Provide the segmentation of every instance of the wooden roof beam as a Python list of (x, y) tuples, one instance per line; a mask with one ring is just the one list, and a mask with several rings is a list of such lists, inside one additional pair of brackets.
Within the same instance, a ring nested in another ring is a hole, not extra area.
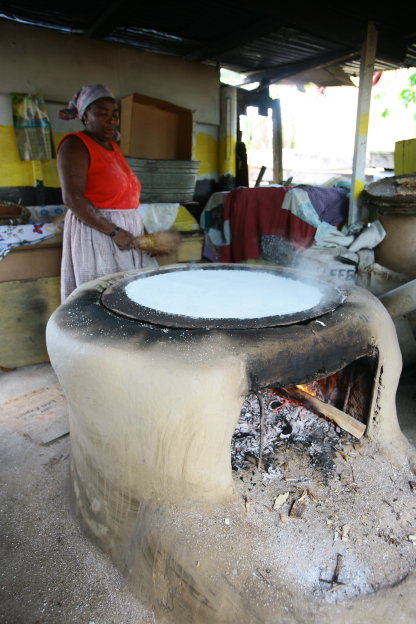
[(85, 33), (85, 36), (92, 38), (103, 38), (109, 34), (114, 28), (114, 17), (121, 8), (126, 4), (126, 0), (116, 0), (109, 4), (103, 10), (95, 21)]
[(339, 64), (360, 56), (360, 51), (343, 51), (338, 50), (330, 53), (317, 56), (311, 58), (266, 69), (249, 73), (246, 78), (241, 82), (239, 86), (255, 82), (267, 84), (281, 80), (302, 72), (313, 69), (321, 69), (333, 65)]
[(269, 17), (254, 24), (251, 24), (244, 28), (233, 29), (225, 38), (207, 44), (197, 48), (183, 57), (185, 60), (196, 61), (201, 61), (218, 58), (227, 53), (236, 49), (261, 37), (277, 31), (282, 26)]

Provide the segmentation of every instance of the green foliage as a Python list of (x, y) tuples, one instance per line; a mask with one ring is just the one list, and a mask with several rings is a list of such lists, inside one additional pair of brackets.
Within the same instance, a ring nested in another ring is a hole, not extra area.
[(411, 103), (416, 103), (416, 90), (410, 89), (405, 89), (401, 91), (400, 95), (401, 99), (403, 99), (405, 107), (407, 108)]
[(409, 87), (404, 89), (400, 92), (400, 97), (403, 101), (405, 107), (407, 108), (411, 104), (416, 104), (416, 72), (410, 76), (408, 80), (409, 84)]
[[(414, 120), (416, 120), (416, 72), (406, 76), (406, 82), (398, 88), (402, 88), (396, 96), (398, 101), (402, 103), (403, 106), (411, 112)], [(389, 96), (389, 87), (386, 88), (380, 93), (374, 93), (372, 97), (380, 102)], [(382, 118), (387, 119), (392, 117), (393, 111), (391, 107), (386, 107), (380, 114)]]

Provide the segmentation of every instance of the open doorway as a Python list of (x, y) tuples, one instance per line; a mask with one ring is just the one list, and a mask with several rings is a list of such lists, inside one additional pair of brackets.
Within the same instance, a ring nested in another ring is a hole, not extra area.
[[(249, 186), (254, 186), (262, 167), (266, 167), (262, 178), (261, 185), (291, 180), (293, 184), (325, 184), (335, 178), (350, 180), (352, 170), (359, 78), (353, 76), (351, 86), (319, 87), (312, 83), (301, 85), (286, 83), (273, 84), (262, 89), (258, 83), (246, 85), (238, 89), (239, 99), (239, 121), (242, 141), (246, 147)], [(416, 138), (416, 99), (408, 96), (415, 93), (416, 68), (407, 68), (374, 74), (367, 145), (366, 180), (370, 182), (394, 174), (394, 154), (396, 142)], [(280, 141), (274, 136), (273, 107), (277, 101), (281, 113)], [(244, 77), (227, 71), (221, 79), (229, 84), (241, 85)], [(276, 173), (276, 166), (280, 168), (280, 175)]]
[[(270, 98), (268, 87), (260, 88), (253, 90), (238, 89), (237, 98), (237, 182), (242, 185), (251, 187), (283, 182), (282, 159), (282, 130), (280, 106), (280, 100)], [(244, 166), (242, 162), (245, 154), (246, 160), (246, 171), (242, 170)], [(238, 174), (241, 169), (247, 178)]]

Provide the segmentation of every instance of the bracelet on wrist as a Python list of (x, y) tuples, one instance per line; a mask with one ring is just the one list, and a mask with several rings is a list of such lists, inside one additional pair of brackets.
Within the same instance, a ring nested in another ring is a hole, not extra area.
[(143, 235), (140, 239), (139, 247), (142, 251), (149, 252), (153, 249), (155, 245), (155, 241), (154, 237), (151, 233), (150, 235)]
[(148, 237), (148, 249), (151, 250), (155, 247), (155, 239), (153, 235), (151, 233)]
[(109, 236), (112, 238), (116, 236), (119, 231), (121, 231), (121, 228), (117, 226), (118, 227), (115, 227), (113, 231), (109, 233)]

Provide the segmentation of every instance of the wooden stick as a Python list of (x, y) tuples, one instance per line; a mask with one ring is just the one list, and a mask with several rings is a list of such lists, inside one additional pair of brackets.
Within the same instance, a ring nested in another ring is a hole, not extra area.
[(289, 390), (284, 388), (279, 388), (285, 395), (296, 399), (317, 411), (336, 423), (341, 428), (359, 439), (363, 436), (366, 428), (366, 425), (358, 420), (328, 403), (322, 401), (316, 397), (311, 395), (296, 387)]
[(339, 581), (338, 577), (339, 577), (340, 572), (342, 563), (342, 556), (339, 552), (337, 555), (337, 560), (335, 569), (333, 577), (333, 579), (332, 579), (334, 583), (338, 583)]
[(262, 166), (258, 175), (257, 179), (255, 183), (255, 187), (259, 187), (263, 177), (266, 170), (266, 166)]
[(263, 450), (264, 430), (264, 407), (262, 398), (259, 392), (255, 391), (254, 393), (256, 396), (259, 404), (260, 410), (260, 432), (259, 453), (257, 469), (259, 470), (261, 469), (262, 455)]
[(355, 363), (356, 362), (353, 362), (350, 367), (348, 378), (348, 383), (343, 405), (342, 411), (346, 412), (345, 411), (347, 407), (350, 395), (352, 385), (353, 375), (353, 371)]

